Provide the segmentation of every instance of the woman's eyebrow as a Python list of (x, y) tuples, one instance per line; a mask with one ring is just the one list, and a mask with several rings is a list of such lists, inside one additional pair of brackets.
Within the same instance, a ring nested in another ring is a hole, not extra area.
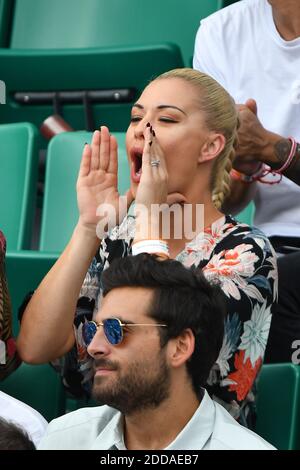
[(135, 105), (134, 103), (132, 107), (134, 107), (132, 108), (137, 107), (139, 109), (144, 109), (144, 107), (138, 103), (135, 103)]
[(181, 112), (186, 115), (187, 115), (183, 110), (176, 106), (172, 105), (160, 105), (156, 108), (159, 109), (172, 108), (177, 110)]
[[(176, 106), (172, 105), (161, 105), (157, 106), (157, 109), (161, 109), (170, 108), (175, 109), (181, 112), (185, 115), (187, 115), (183, 110)], [(143, 108), (145, 107), (138, 103), (136, 103), (133, 105), (133, 109), (135, 107), (139, 109), (145, 109)]]

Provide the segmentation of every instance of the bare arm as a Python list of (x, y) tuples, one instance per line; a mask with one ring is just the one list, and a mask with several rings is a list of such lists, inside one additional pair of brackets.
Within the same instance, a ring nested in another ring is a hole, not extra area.
[(77, 225), (70, 241), (63, 253), (38, 287), (26, 309), (22, 321), (21, 329), (17, 342), (17, 348), (23, 360), (29, 363), (44, 363), (61, 356), (71, 349), (74, 343), (73, 324), (75, 310), (80, 290), (89, 266), (96, 252), (99, 240), (84, 227)]
[[(291, 141), (278, 135), (274, 134), (273, 135), (271, 142), (269, 154), (264, 158), (264, 162), (269, 165), (273, 169), (278, 169), (284, 164), (287, 159), (291, 149)], [(291, 180), (300, 186), (300, 144), (297, 144), (296, 153), (291, 163), (291, 164), (283, 174)]]
[[(249, 99), (245, 105), (238, 106), (241, 123), (239, 134), (239, 145), (237, 153), (238, 159), (245, 159), (245, 155), (252, 155), (255, 159), (268, 165), (273, 169), (277, 170), (283, 166), (287, 159), (291, 150), (291, 142), (288, 138), (270, 131), (264, 128), (257, 117), (257, 108), (255, 100)], [(283, 174), (300, 186), (300, 146), (298, 143), (295, 155), (288, 169)]]
[(91, 146), (85, 145), (77, 183), (77, 192), (80, 217), (70, 241), (63, 253), (36, 290), (24, 313), (17, 345), (20, 355), (25, 362), (34, 363), (44, 363), (59, 357), (69, 351), (74, 344), (73, 323), (76, 306), (80, 290), (89, 266), (101, 241), (96, 236), (96, 226), (100, 219), (96, 214), (98, 207), (102, 204), (110, 204), (118, 210), (119, 195), (117, 191), (117, 144), (115, 138), (110, 136), (107, 128), (102, 127), (102, 132), (95, 131)]
[[(290, 140), (272, 132), (264, 128), (257, 117), (257, 108), (254, 100), (248, 99), (245, 105), (238, 105), (239, 114), (241, 125), (238, 133), (239, 139), (239, 144), (237, 150), (237, 155), (233, 165), (236, 170), (247, 175), (251, 175), (256, 171), (259, 164), (265, 163), (275, 170), (279, 169), (283, 165), (287, 158), (291, 149), (291, 144)], [(254, 197), (257, 189), (257, 183), (246, 184), (232, 179), (232, 191), (224, 203), (223, 210), (226, 213), (236, 214), (245, 208)], [(283, 174), (299, 185), (300, 183), (300, 145), (298, 145), (296, 154), (290, 167)]]
[[(256, 155), (258, 161), (271, 167), (271, 169), (276, 170), (281, 168), (287, 160), (291, 150), (292, 144), (290, 139), (264, 129), (264, 144), (261, 148), (261, 152)], [(300, 145), (298, 142), (295, 155), (289, 167), (282, 174), (287, 177), (300, 186)], [(251, 172), (247, 171), (247, 167), (241, 165), (242, 168), (240, 170), (247, 174), (251, 174)], [(246, 157), (238, 158), (235, 166), (239, 167), (239, 162)]]

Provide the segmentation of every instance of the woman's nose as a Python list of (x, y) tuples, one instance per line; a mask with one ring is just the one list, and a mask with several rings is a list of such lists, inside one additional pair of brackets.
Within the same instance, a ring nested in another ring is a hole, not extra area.
[[(136, 138), (144, 139), (144, 135), (148, 122), (149, 121), (145, 119), (141, 119), (137, 124), (134, 129), (134, 134)], [(149, 124), (150, 126), (150, 123)]]

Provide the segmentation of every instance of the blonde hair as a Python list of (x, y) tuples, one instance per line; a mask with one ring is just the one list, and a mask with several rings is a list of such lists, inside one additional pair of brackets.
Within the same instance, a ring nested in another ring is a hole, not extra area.
[(230, 174), (237, 144), (237, 130), (239, 125), (238, 116), (234, 100), (220, 84), (211, 77), (206, 74), (190, 68), (181, 68), (172, 70), (162, 74), (154, 80), (173, 78), (178, 78), (191, 83), (198, 89), (199, 93), (200, 106), (204, 113), (207, 129), (223, 134), (225, 138), (225, 147), (215, 160), (213, 165), (211, 179), (212, 201), (216, 208), (221, 208), (224, 200), (230, 191)]

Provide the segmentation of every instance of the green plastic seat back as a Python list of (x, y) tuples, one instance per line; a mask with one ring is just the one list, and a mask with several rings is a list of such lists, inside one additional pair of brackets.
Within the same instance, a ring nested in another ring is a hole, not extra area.
[(149, 5), (140, 0), (84, 0), (52, 0), (50, 4), (48, 0), (16, 0), (10, 47), (23, 49), (80, 48), (162, 43), (171, 42), (180, 45), (186, 66), (190, 64), (190, 60), (193, 54), (195, 36), (200, 20), (220, 8), (223, 0), (152, 0)]
[[(62, 251), (69, 240), (78, 219), (78, 213), (76, 191), (76, 182), (84, 144), (91, 141), (92, 134), (85, 132), (76, 132), (74, 133), (64, 133), (59, 135), (52, 139), (49, 145), (47, 157), (47, 163), (45, 183), (44, 204), (43, 208), (40, 245), (40, 250), (53, 251)], [(125, 145), (125, 133), (114, 133), (119, 145), (118, 160), (119, 164), (118, 169), (118, 187), (120, 194), (124, 194), (129, 188), (130, 184), (130, 175)]]
[(224, 8), (232, 4), (238, 2), (236, 1), (241, 1), (239, 0), (222, 0), (222, 8)]
[(7, 4), (8, 4), (7, 0), (0, 0), (0, 47), (3, 47), (5, 43), (6, 31), (6, 12)]
[(0, 390), (17, 399), (21, 400), (41, 413), (47, 421), (49, 421), (63, 414), (65, 410), (65, 395), (59, 374), (57, 374), (51, 366), (47, 364), (43, 365), (29, 365), (24, 363), (6, 379), (0, 383)]
[(13, 312), (13, 332), (15, 337), (17, 336), (19, 329), (18, 314), (18, 310), (27, 294), (35, 290), (55, 262), (58, 257), (58, 254), (50, 253), (52, 254), (29, 251), (8, 251), (6, 255), (6, 271), (10, 296), (11, 297)]
[(13, 2), (10, 0), (0, 0), (0, 47), (7, 47), (10, 39), (9, 37), (11, 16), (13, 11)]
[(37, 140), (37, 133), (35, 128), (31, 124), (24, 123), (18, 124), (0, 125), (0, 226), (7, 239), (7, 250), (17, 250), (30, 247), (32, 224), (34, 215), (36, 198), (37, 184), (38, 155), (36, 150)]
[(259, 378), (258, 387), (257, 418), (256, 432), (272, 444), (278, 449), (285, 450), (300, 449), (300, 367), (291, 363), (287, 364), (276, 364), (264, 365)]
[(254, 203), (252, 202), (250, 202), (246, 208), (234, 217), (238, 220), (238, 221), (249, 225), (253, 225), (253, 221), (255, 209)]
[[(1, 79), (6, 85), (6, 105), (0, 105), (0, 122), (18, 122), (28, 120), (39, 127), (45, 119), (54, 113), (53, 100), (53, 92), (62, 92), (103, 91), (121, 89), (129, 90), (128, 97), (122, 99), (115, 98), (114, 92), (109, 92), (109, 99), (101, 102), (92, 102), (91, 107), (91, 113), (94, 123), (89, 126), (91, 130), (105, 124), (113, 131), (125, 131), (129, 121), (131, 107), (151, 78), (173, 68), (182, 67), (183, 63), (179, 48), (175, 45), (165, 43), (158, 45), (79, 49), (41, 50), (0, 49)], [(61, 113), (64, 119), (76, 130), (88, 129), (82, 99), (75, 102), (68, 102), (61, 105)], [(20, 104), (14, 95), (21, 92), (25, 97), (27, 92), (50, 92), (50, 101), (43, 103)], [(65, 25), (70, 23), (64, 19)]]

